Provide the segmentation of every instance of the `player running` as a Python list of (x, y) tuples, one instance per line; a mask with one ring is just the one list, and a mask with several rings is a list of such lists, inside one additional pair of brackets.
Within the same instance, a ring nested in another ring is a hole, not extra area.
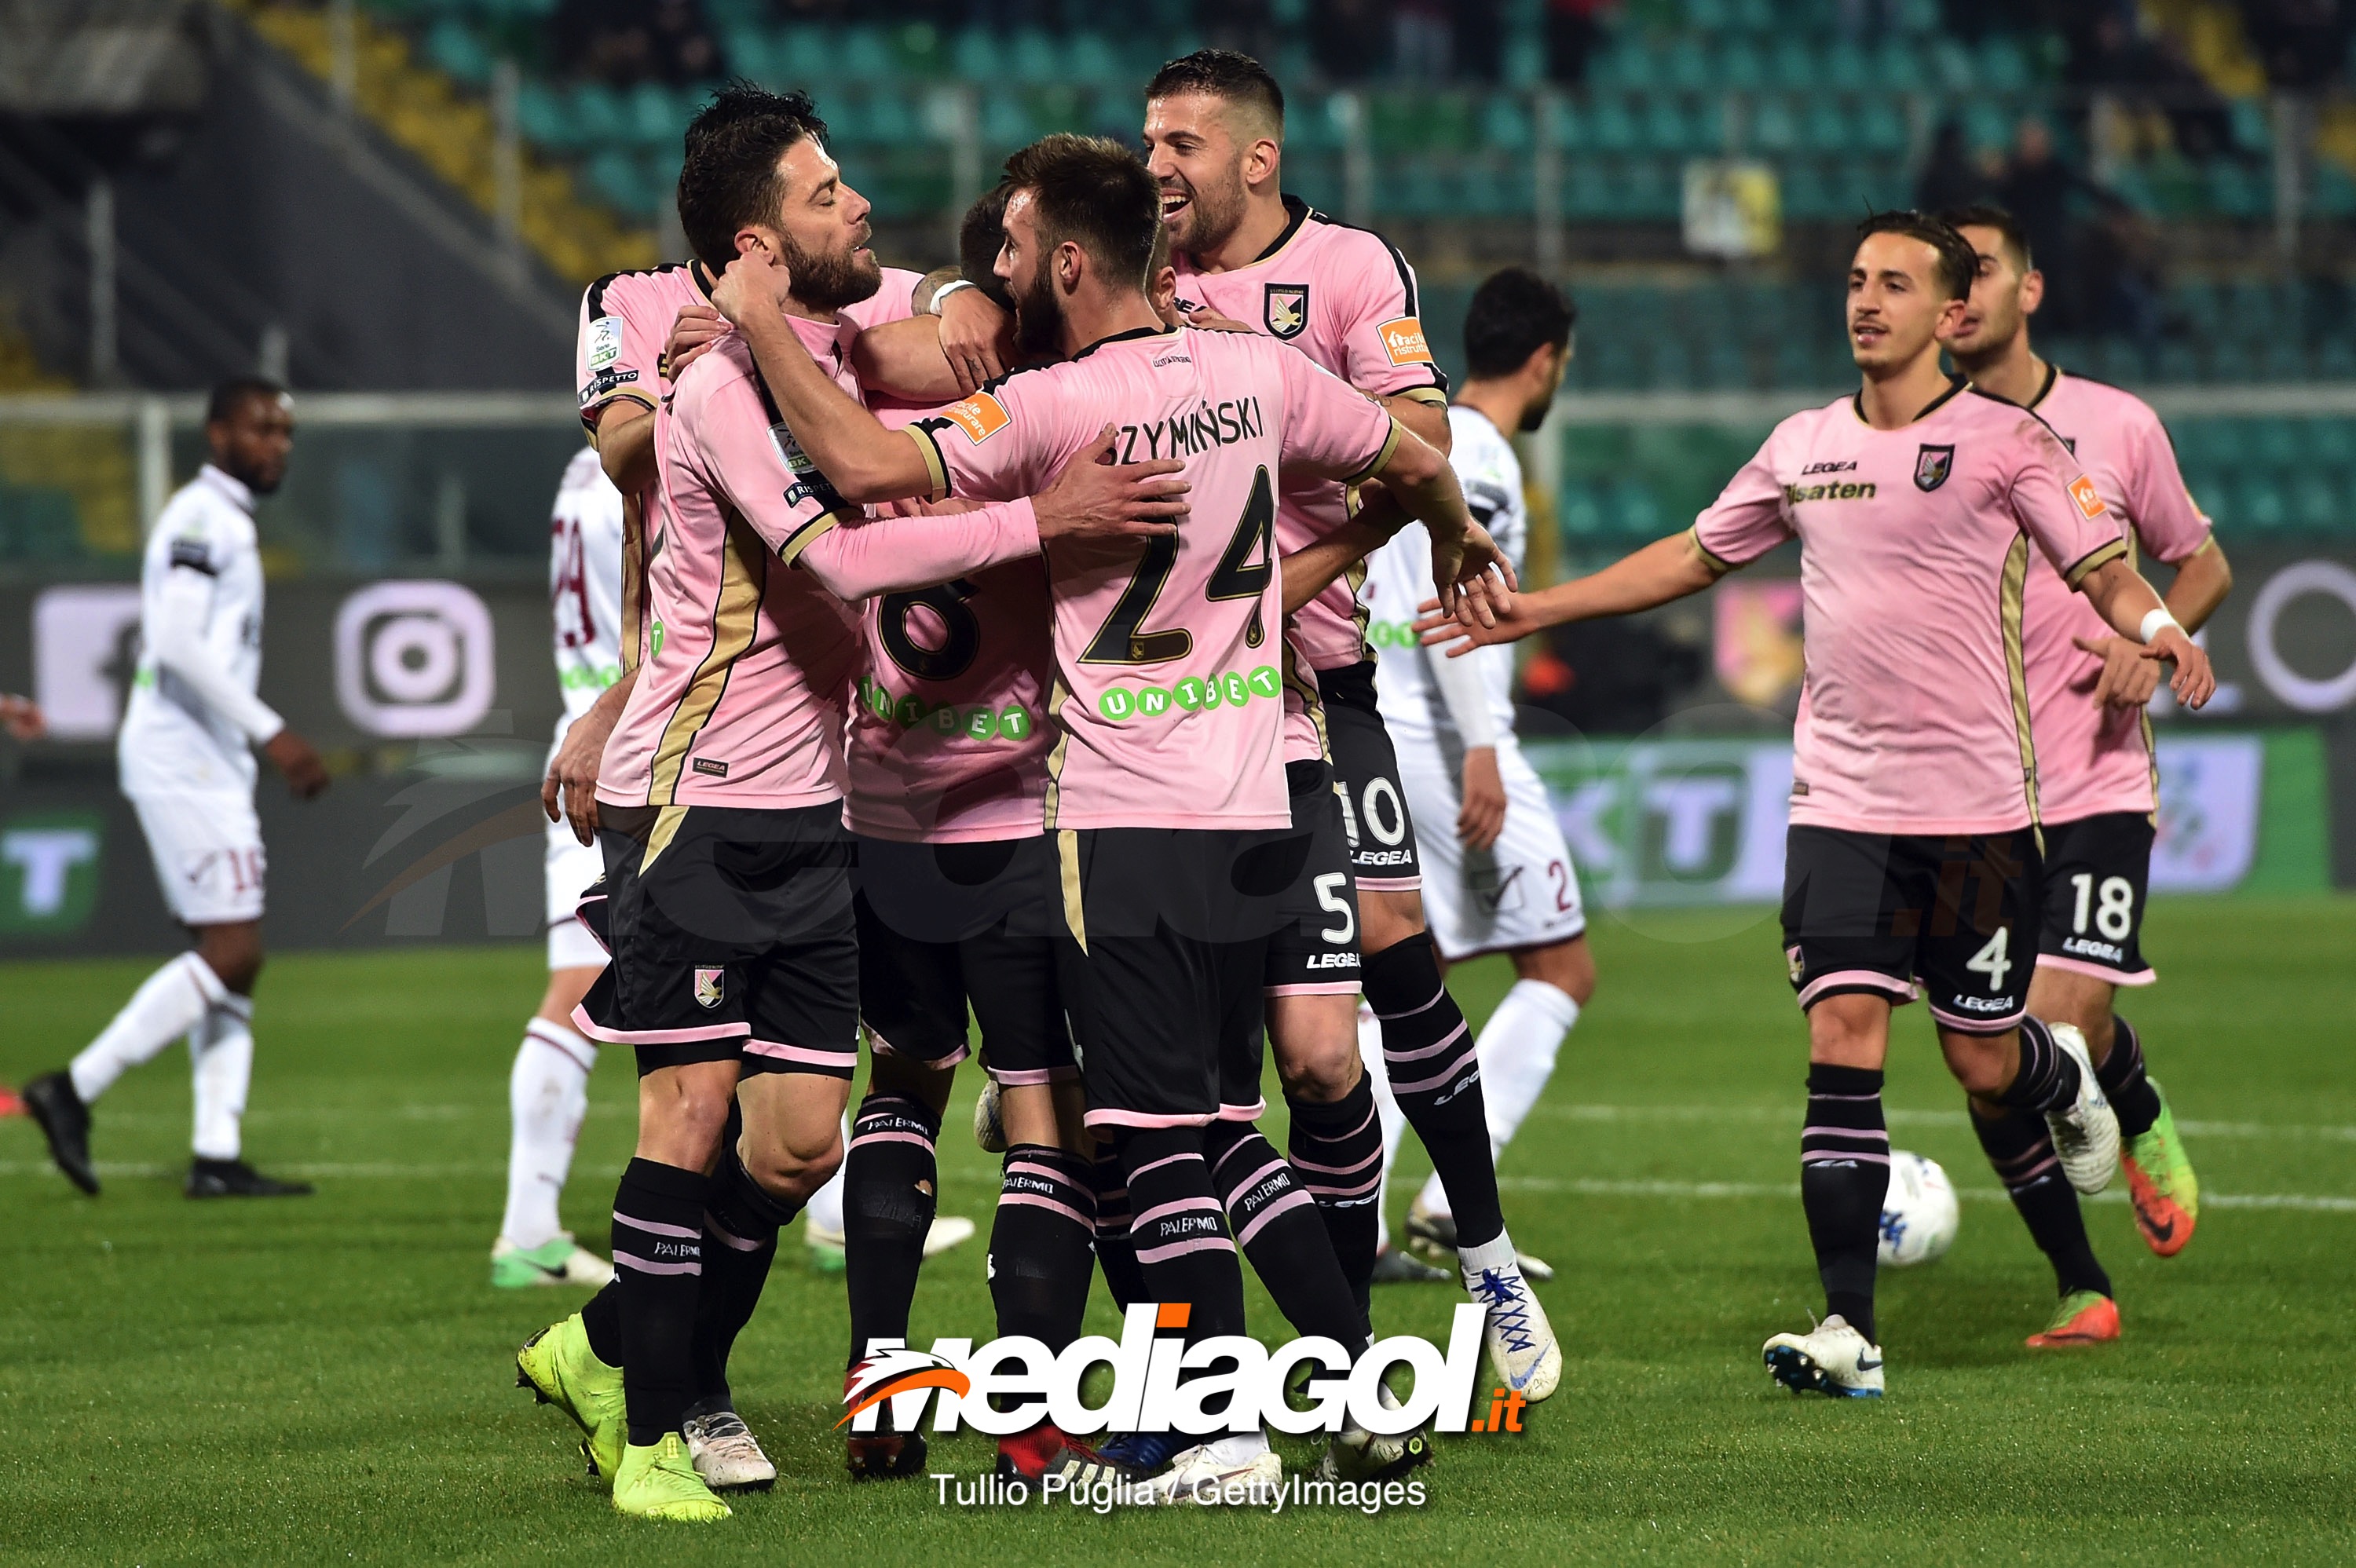
[(241, 1158), (241, 1127), (252, 1068), (252, 987), (262, 964), (264, 851), (253, 802), (256, 746), (274, 763), (299, 800), (326, 789), (329, 777), (313, 748), (255, 695), (262, 661), (263, 576), (252, 514), (256, 497), (275, 492), (284, 476), (295, 430), (290, 398), (274, 381), (243, 376), (213, 388), (205, 423), (210, 459), (166, 504), (146, 542), (141, 575), (142, 652), (117, 743), (121, 786), (139, 817), (166, 906), (197, 944), (151, 976), (96, 1040), (64, 1070), (34, 1078), (21, 1094), (62, 1172), (87, 1194), (101, 1191), (89, 1145), (92, 1105), (120, 1076), (185, 1036), (190, 1051), (194, 1101), (193, 1161), (184, 1187), (189, 1198), (308, 1195), (311, 1185), (264, 1177)]
[[(841, 1160), (839, 1124), (855, 1061), (857, 955), (841, 801), (843, 723), (861, 644), (851, 600), (937, 582), (1038, 552), (1043, 539), (1132, 536), (1169, 526), (1143, 520), (1183, 507), (1149, 471), (1087, 464), (1037, 497), (955, 517), (861, 522), (777, 417), (740, 335), (728, 336), (680, 375), (657, 430), (659, 545), (648, 563), (648, 653), (601, 766), (597, 792), (612, 960), (573, 1017), (586, 1035), (635, 1048), (640, 1072), (639, 1145), (616, 1195), (616, 1286), (529, 1343), (518, 1358), (522, 1380), (581, 1424), (618, 1511), (648, 1518), (707, 1521), (729, 1515), (696, 1466), (680, 1428), (698, 1398), (723, 1397), (727, 1352), (757, 1303), (780, 1229)], [(841, 307), (873, 296), (882, 279), (867, 243), (869, 205), (841, 182), (809, 99), (734, 89), (690, 134), (679, 202), (684, 231), (707, 267), (749, 252), (793, 269), (777, 321), (852, 387)]]
[[(612, 1279), (612, 1265), (577, 1243), (561, 1223), (559, 1202), (578, 1139), (598, 1047), (573, 1028), (572, 1014), (605, 963), (605, 952), (574, 913), (584, 893), (604, 872), (596, 848), (579, 843), (567, 823), (553, 821), (547, 829), (544, 862), (549, 979), (538, 1009), (527, 1025), (510, 1073), (511, 1136), (506, 1207), (492, 1253), (492, 1285), (504, 1289), (559, 1285), (604, 1285)], [(567, 464), (552, 512), (550, 580), (556, 671), (563, 709), (550, 750), (552, 768), (569, 731), (622, 676), (624, 497), (605, 473), (597, 451), (585, 447)]]
[[(1243, 1331), (1241, 1276), (1212, 1169), (1211, 1147), (1223, 1109), (1223, 1053), (1258, 1038), (1265, 944), (1290, 877), (1258, 853), (1293, 837), (1280, 741), (1282, 682), (1267, 641), (1281, 613), (1274, 539), (1274, 475), (1288, 464), (1338, 479), (1379, 475), (1440, 532), (1437, 578), (1453, 587), (1466, 517), (1445, 463), (1380, 409), (1304, 360), (1243, 336), (1168, 328), (1146, 293), (1159, 210), (1153, 179), (1130, 152), (1103, 141), (1058, 134), (1009, 160), (1005, 247), (997, 269), (1015, 297), (1021, 349), (1059, 355), (897, 434), (845, 398), (772, 312), (733, 313), (798, 438), (849, 496), (877, 502), (912, 496), (1018, 496), (1088, 453), (1099, 421), (1116, 420), (1121, 456), (1173, 452), (1185, 459), (1194, 507), (1177, 533), (1141, 546), (1054, 548), (1047, 552), (1057, 679), (1048, 705), (1059, 726), (1043, 808), (1059, 854), (1063, 995), (1080, 1057), (1090, 1127), (1113, 1139), (1133, 1211), (1136, 1256), (1151, 1299), (1192, 1304), (1187, 1339)], [(1217, 1439), (1178, 1456), (1161, 1488), (1175, 1498), (1225, 1482), (1269, 1482), (1280, 1468), (1262, 1433)], [(1325, 1305), (1336, 1339), (1356, 1339), (1356, 1309), (1336, 1271)], [(748, 260), (723, 282), (757, 301), (780, 285), (776, 271)]]
[[(1423, 530), (1411, 524), (1369, 560), (1365, 593), (1381, 654), (1380, 713), (1397, 745), (1408, 816), (1420, 824), (1415, 848), (1425, 870), (1422, 896), (1441, 960), (1451, 965), (1485, 953), (1508, 953), (1517, 977), (1475, 1041), (1493, 1157), (1499, 1157), (1547, 1084), (1560, 1046), (1597, 983), (1575, 869), (1543, 783), (1519, 750), (1514, 728), (1513, 654), (1498, 647), (1456, 661), (1419, 645), (1410, 625), (1430, 572)], [(1510, 438), (1542, 425), (1569, 360), (1575, 309), (1550, 283), (1514, 267), (1492, 275), (1472, 295), (1463, 333), (1469, 377), (1448, 412), (1453, 437), (1450, 454), (1472, 515), (1518, 568), (1528, 539), (1522, 472)], [(1453, 1261), (1458, 1239), (1445, 1183), (1435, 1170), (1412, 1203), (1406, 1226), (1408, 1244), (1440, 1261)], [(1366, 1057), (1383, 1109), (1385, 1179), (1401, 1142), (1405, 1121), (1381, 1076), (1378, 1043)], [(1540, 1281), (1552, 1275), (1542, 1262), (1522, 1255), (1523, 1272)]]
[[(2157, 812), (2157, 765), (2144, 705), (2157, 687), (2158, 668), (2045, 570), (2032, 570), (2026, 590), (2021, 641), (2038, 760), (2044, 846), (2040, 939), (2028, 1004), (2034, 1016), (2074, 1023), (2084, 1035), (2102, 1085), (2119, 1118), (2124, 1167), (2139, 1231), (2155, 1253), (2172, 1257), (2189, 1242), (2198, 1217), (2199, 1185), (2158, 1085), (2147, 1078), (2138, 1033), (2112, 1010), (2117, 987), (2148, 985), (2157, 977), (2138, 948)], [(1973, 247), (1979, 263), (1965, 320), (1949, 350), (1975, 386), (2032, 410), (2051, 425), (2143, 552), (2178, 569), (2165, 605), (2187, 632), (2197, 632), (2230, 592), (2232, 571), (2205, 517), (2188, 494), (2165, 429), (2147, 403), (2119, 389), (2065, 372), (2034, 355), (2028, 323), (2042, 297), (2042, 281), (2019, 223), (1999, 208), (1973, 206), (1943, 215)], [(2056, 1275), (2061, 1301), (2048, 1328), (2027, 1341), (2034, 1349), (2115, 1339), (2120, 1325), (2107, 1275), (2094, 1256), (2073, 1192), (2055, 1179), (2052, 1149), (2035, 1118), (1974, 1115), (1974, 1131)]]
[[(1447, 386), (1422, 336), (1414, 270), (1379, 235), (1336, 222), (1281, 191), (1282, 91), (1258, 61), (1227, 50), (1204, 50), (1166, 64), (1148, 86), (1144, 138), (1179, 273), (1181, 307), (1226, 318), (1287, 343), (1381, 404), (1407, 428), (1442, 453), (1448, 450)], [(1547, 1398), (1559, 1378), (1560, 1356), (1542, 1307), (1525, 1283), (1500, 1208), (1473, 1038), (1446, 985), (1422, 912), (1415, 841), (1396, 758), (1376, 702), (1375, 668), (1355, 593), (1363, 569), (1338, 579), (1295, 616), (1286, 635), (1293, 699), (1314, 708), (1350, 846), (1363, 991), (1377, 1017), (1398, 1103), (1424, 1142), (1453, 1200), (1458, 1266), (1467, 1292), (1508, 1329), (1498, 1370), (1529, 1401)], [(1291, 984), (1269, 997), (1269, 1035), (1292, 1119), (1289, 1152), (1296, 1165), (1328, 1176), (1317, 1196), (1363, 1307), (1378, 1246), (1380, 1141), (1371, 1084), (1359, 1066), (1355, 1005), (1347, 989)], [(1289, 555), (1332, 533), (1350, 510), (1342, 485), (1290, 477), (1278, 486), (1277, 548)]]
[(2026, 1007), (2038, 865), (2039, 775), (2020, 650), (2021, 609), (2036, 552), (2149, 660), (2175, 660), (2174, 691), (2190, 707), (2205, 704), (2215, 684), (2207, 660), (2131, 565), (2118, 520), (2051, 431), (2036, 416), (1943, 373), (1939, 354), (1964, 326), (1977, 258), (1946, 224), (1907, 211), (1866, 219), (1848, 278), (1847, 328), (1863, 384), (1855, 396), (1786, 419), (1687, 532), (1657, 541), (1601, 572), (1518, 599), (1511, 616), (1471, 637), (1486, 644), (1571, 620), (1632, 613), (1696, 592), (1788, 539), (1798, 539), (1810, 643), (1795, 746), (1783, 923), (1791, 979), (1809, 1019), (1811, 1073), (1802, 1143), (1802, 1195), (1829, 1314), (1811, 1333), (1772, 1336), (1762, 1353), (1778, 1382), (1843, 1397), (1879, 1396), (1885, 1374), (1873, 1314), (1878, 1225), (1890, 1163), (1880, 1095), (1891, 1008), (1923, 992), (1949, 1068), (1989, 1121), (2020, 1111), (2042, 1115), (2071, 1185), (2090, 1193), (2108, 1183), (2119, 1133), (2076, 1026), (2040, 1021)]

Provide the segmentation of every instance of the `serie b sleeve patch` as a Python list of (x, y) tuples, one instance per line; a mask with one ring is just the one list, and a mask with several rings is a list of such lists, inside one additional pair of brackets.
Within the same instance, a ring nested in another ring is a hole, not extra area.
[(1430, 364), (1433, 362), (1419, 318), (1413, 316), (1405, 316), (1379, 325), (1378, 331), (1386, 352), (1392, 365)]
[(965, 433), (971, 443), (978, 445), (1008, 425), (1011, 417), (1001, 402), (993, 394), (982, 392), (941, 410), (941, 415)]
[(2083, 517), (2089, 520), (2097, 519), (2105, 514), (2106, 508), (2090, 477), (2082, 475), (2071, 482), (2068, 487), (2071, 496)]

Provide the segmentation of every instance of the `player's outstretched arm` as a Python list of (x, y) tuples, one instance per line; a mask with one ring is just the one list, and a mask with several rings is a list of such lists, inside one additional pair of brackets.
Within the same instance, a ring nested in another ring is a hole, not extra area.
[(928, 496), (932, 483), (930, 470), (917, 443), (905, 434), (887, 429), (830, 379), (812, 359), (792, 328), (786, 309), (791, 279), (788, 270), (766, 252), (747, 252), (730, 264), (712, 291), (713, 303), (745, 338), (760, 375), (795, 438), (844, 498), (855, 502), (878, 502)]
[[(2073, 637), (2072, 642), (2083, 651), (2102, 656), (2105, 660), (2091, 700), (2097, 706), (2133, 708), (2146, 704), (2157, 689), (2162, 672), (2160, 662), (2144, 657), (2144, 644), (2132, 636)], [(2177, 575), (2164, 596), (2164, 604), (2186, 631), (2196, 635), (2230, 592), (2233, 573), (2223, 552), (2211, 536), (2195, 553), (2178, 563)]]
[(2122, 557), (2105, 561), (2079, 578), (2076, 587), (2121, 635), (2134, 637), (2142, 646), (2139, 657), (2147, 661), (2173, 660), (2177, 667), (2170, 688), (2184, 706), (2196, 709), (2204, 705), (2215, 688), (2214, 676), (2205, 651), (2198, 646), (2150, 584)]
[(578, 842), (593, 847), (599, 822), (594, 793), (605, 747), (624, 709), (639, 673), (635, 667), (603, 692), (590, 709), (570, 726), (542, 783), (541, 804), (550, 822), (568, 822)]
[(1515, 641), (1551, 625), (1640, 612), (1708, 588), (1728, 568), (1707, 555), (1689, 530), (1655, 541), (1596, 573), (1539, 591), (1516, 595), (1494, 626), (1466, 628), (1434, 602), (1426, 602), (1415, 628), (1425, 644), (1446, 645), (1449, 656), (1458, 657), (1478, 646)]
[(1443, 453), (1404, 427), (1394, 424), (1398, 435), (1371, 476), (1382, 480), (1385, 491), (1408, 515), (1425, 524), (1431, 548), (1433, 578), (1440, 609), (1484, 630), (1494, 626), (1498, 612), (1509, 603), (1515, 583), (1512, 570), (1485, 531), (1471, 519), (1457, 476)]
[(617, 398), (606, 403), (596, 414), (596, 443), (600, 463), (608, 479), (626, 496), (639, 496), (654, 481), (657, 469), (654, 444), (655, 421), (653, 410), (633, 399)]
[(949, 360), (942, 339), (940, 319), (922, 314), (861, 332), (853, 341), (850, 358), (862, 388), (910, 402), (942, 403), (952, 401), (975, 389), (962, 385)]

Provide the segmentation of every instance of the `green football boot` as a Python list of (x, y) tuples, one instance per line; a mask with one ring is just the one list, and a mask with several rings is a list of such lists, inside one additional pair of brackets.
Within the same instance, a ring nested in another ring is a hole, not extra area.
[(638, 1518), (691, 1522), (713, 1522), (732, 1517), (730, 1507), (714, 1495), (693, 1467), (684, 1437), (669, 1431), (655, 1445), (626, 1445), (615, 1479), (612, 1499), (616, 1510)]
[(2161, 1110), (2150, 1128), (2126, 1142), (2120, 1159), (2126, 1175), (2137, 1229), (2154, 1253), (2166, 1258), (2178, 1254), (2189, 1242), (2196, 1225), (2199, 1205), (2199, 1182), (2183, 1147), (2164, 1094), (2155, 1080), (2150, 1086), (2160, 1098)]
[(622, 1371), (603, 1362), (591, 1348), (582, 1316), (577, 1313), (533, 1336), (517, 1353), (518, 1386), (531, 1389), (538, 1403), (552, 1404), (577, 1424), (584, 1434), (582, 1447), (592, 1475), (612, 1481), (619, 1470), (626, 1445), (626, 1426)]

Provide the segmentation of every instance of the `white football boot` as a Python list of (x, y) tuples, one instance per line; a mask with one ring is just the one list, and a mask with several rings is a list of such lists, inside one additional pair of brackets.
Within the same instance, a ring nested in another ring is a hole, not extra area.
[(2116, 1116), (2100, 1085), (2082, 1031), (2066, 1022), (2046, 1025), (2059, 1048), (2074, 1061), (2081, 1083), (2075, 1102), (2067, 1109), (2044, 1114), (2060, 1160), (2069, 1182), (2080, 1194), (2095, 1194), (2106, 1189), (2118, 1164), (2121, 1142)]
[[(1421, 1428), (1393, 1435), (1377, 1435), (1349, 1421), (1333, 1435), (1312, 1473), (1319, 1481), (1351, 1482), (1392, 1480), (1432, 1460), (1432, 1444), (1430, 1430)], [(1378, 1384), (1380, 1401), (1386, 1410), (1398, 1410), (1399, 1402), (1387, 1384)]]
[(999, 1087), (994, 1079), (986, 1078), (976, 1102), (973, 1121), (973, 1134), (978, 1146), (984, 1153), (1003, 1154), (1008, 1147), (1002, 1117)]
[(950, 1250), (971, 1239), (977, 1232), (975, 1221), (964, 1216), (936, 1216), (931, 1222), (923, 1247), (922, 1257), (929, 1259)]
[(742, 1419), (732, 1411), (723, 1411), (684, 1421), (680, 1429), (696, 1472), (712, 1491), (766, 1490), (774, 1485), (778, 1473)]
[(1762, 1348), (1763, 1360), (1775, 1381), (1797, 1393), (1813, 1391), (1841, 1398), (1879, 1398), (1884, 1394), (1883, 1358), (1879, 1348), (1870, 1344), (1838, 1314), (1821, 1320), (1808, 1335), (1781, 1333), (1771, 1338)]
[(1158, 1504), (1217, 1500), (1265, 1505), (1282, 1484), (1282, 1463), (1262, 1430), (1245, 1434), (1230, 1434), (1174, 1455), (1169, 1469), (1151, 1481), (1152, 1499)]
[(1502, 1233), (1489, 1243), (1459, 1251), (1460, 1274), (1471, 1300), (1484, 1308), (1484, 1344), (1493, 1366), (1513, 1389), (1533, 1404), (1553, 1394), (1560, 1379), (1562, 1356), (1546, 1314), (1526, 1278), (1509, 1236)]

